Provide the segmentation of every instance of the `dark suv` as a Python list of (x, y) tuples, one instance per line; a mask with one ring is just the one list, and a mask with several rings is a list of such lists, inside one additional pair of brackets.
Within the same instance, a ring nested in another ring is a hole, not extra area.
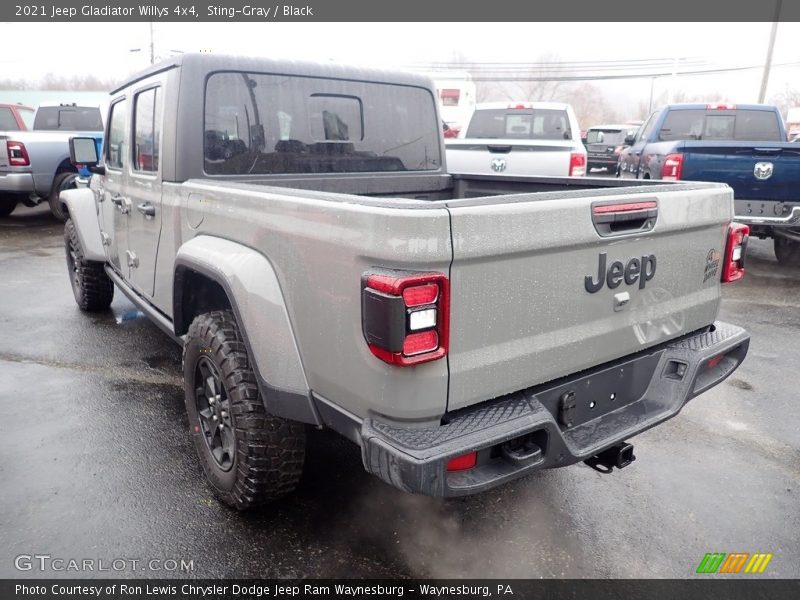
[(592, 168), (605, 168), (609, 173), (616, 172), (619, 153), (622, 148), (626, 136), (635, 133), (637, 127), (630, 124), (614, 124), (610, 125), (600, 125), (589, 128), (583, 141), (587, 151), (587, 175)]

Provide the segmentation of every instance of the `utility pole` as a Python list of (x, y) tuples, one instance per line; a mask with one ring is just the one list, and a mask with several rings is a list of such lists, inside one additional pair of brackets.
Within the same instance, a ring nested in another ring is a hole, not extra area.
[(672, 103), (674, 98), (675, 90), (677, 83), (677, 76), (679, 65), (680, 58), (674, 56), (673, 64), (673, 68), (670, 83), (668, 98), (668, 103)]
[(776, 5), (775, 17), (772, 25), (766, 58), (758, 100), (758, 103), (764, 103), (771, 67), (773, 53), (779, 18), (782, 6), (782, 0), (777, 0)]
[(150, 46), (150, 64), (153, 65), (154, 63), (154, 38), (153, 25), (152, 20), (149, 24)]

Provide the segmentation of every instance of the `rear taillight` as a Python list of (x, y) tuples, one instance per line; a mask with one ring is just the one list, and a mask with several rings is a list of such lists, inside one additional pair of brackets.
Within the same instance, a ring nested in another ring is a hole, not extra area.
[(706, 110), (736, 110), (736, 104), (721, 103), (711, 103), (706, 105)]
[(23, 143), (9, 140), (7, 143), (7, 149), (9, 164), (12, 166), (29, 166), (30, 164), (28, 153)]
[(724, 283), (734, 282), (742, 278), (745, 272), (744, 267), (744, 260), (750, 231), (749, 226), (737, 223), (732, 223), (729, 229), (724, 258), (721, 281)]
[(663, 180), (674, 181), (680, 180), (682, 175), (683, 158), (683, 154), (679, 153), (672, 154), (668, 154), (665, 159), (661, 171), (661, 177)]
[(571, 153), (570, 157), (569, 172), (569, 176), (584, 176), (586, 173), (586, 155), (582, 153)]
[(449, 282), (446, 276), (440, 273), (411, 273), (403, 271), (376, 271), (366, 273), (362, 278), (362, 330), (371, 352), (385, 362), (400, 366), (409, 366), (439, 359), (447, 355), (449, 315)]

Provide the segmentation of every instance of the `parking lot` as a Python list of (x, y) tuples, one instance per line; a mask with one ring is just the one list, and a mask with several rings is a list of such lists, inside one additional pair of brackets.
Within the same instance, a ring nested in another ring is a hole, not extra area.
[(747, 327), (753, 333), (749, 356), (733, 377), (691, 403), (677, 418), (634, 439), (638, 461), (608, 477), (582, 465), (537, 474), (474, 497), (446, 500), (406, 495), (364, 473), (358, 448), (336, 434), (312, 432), (304, 477), (296, 494), (254, 513), (238, 514), (218, 504), (207, 489), (189, 437), (181, 386), (179, 349), (118, 292), (110, 312), (87, 316), (75, 306), (66, 273), (61, 225), (41, 207), (19, 210), (0, 223), (0, 409), (0, 481), (0, 577), (57, 576), (64, 573), (16, 570), (14, 557), (42, 553), (66, 559), (188, 561), (192, 570), (135, 569), (138, 576), (260, 577), (691, 577), (706, 552), (770, 552), (775, 555), (763, 577), (800, 577), (800, 408), (796, 382), (800, 340), (800, 272), (777, 266), (770, 241), (752, 240), (748, 252), (748, 272), (744, 281), (725, 287), (721, 319)]

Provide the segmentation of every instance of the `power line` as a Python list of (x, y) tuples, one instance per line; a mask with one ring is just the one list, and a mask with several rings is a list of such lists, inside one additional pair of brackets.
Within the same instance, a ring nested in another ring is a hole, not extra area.
[[(638, 79), (659, 78), (673, 75), (673, 69), (669, 70), (641, 73), (617, 74), (607, 74), (531, 75), (529, 71), (520, 71), (516, 73), (509, 71), (502, 74), (492, 75), (488, 70), (486, 74), (470, 74), (473, 82), (498, 82), (577, 81), (592, 81)], [(676, 71), (676, 76), (694, 76), (738, 72), (763, 68), (763, 65), (748, 65), (750, 66), (729, 67), (710, 69), (698, 69), (687, 71)], [(785, 67), (800, 66), (800, 61), (773, 64), (773, 67)], [(467, 68), (461, 70), (469, 72)]]

